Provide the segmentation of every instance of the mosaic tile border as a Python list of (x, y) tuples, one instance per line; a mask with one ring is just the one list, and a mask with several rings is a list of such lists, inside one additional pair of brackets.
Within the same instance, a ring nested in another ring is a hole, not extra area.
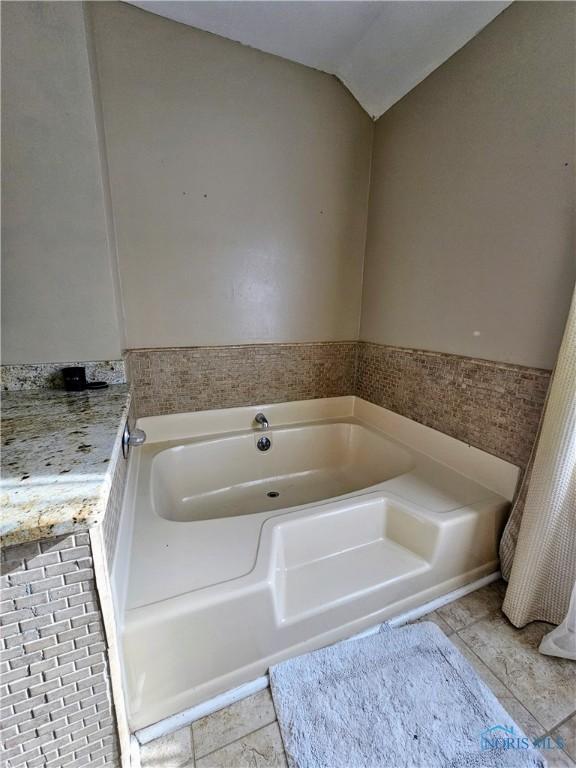
[(126, 354), (127, 374), (134, 395), (136, 411), (139, 417), (246, 405), (261, 404), (347, 395), (354, 391), (356, 366), (357, 341), (335, 342), (263, 344), (229, 346), (130, 350)]
[(4, 364), (0, 366), (0, 370), (2, 382), (1, 387), (3, 391), (16, 391), (36, 389), (63, 389), (63, 383), (61, 369), (65, 367), (82, 366), (86, 367), (86, 376), (88, 381), (104, 381), (110, 384), (126, 384), (126, 374), (124, 360), (108, 360), (106, 361), (92, 361), (26, 364)]
[(395, 347), (359, 341), (356, 395), (442, 432), (524, 468), (527, 464), (536, 435), (550, 380), (551, 371), (443, 353)]
[(127, 372), (134, 393), (137, 416), (146, 416), (217, 408), (354, 394), (457, 438), (521, 467), (525, 467), (535, 438), (550, 379), (550, 371), (437, 352), (396, 347), (361, 341), (350, 342), (305, 343), (132, 350), (126, 354)]

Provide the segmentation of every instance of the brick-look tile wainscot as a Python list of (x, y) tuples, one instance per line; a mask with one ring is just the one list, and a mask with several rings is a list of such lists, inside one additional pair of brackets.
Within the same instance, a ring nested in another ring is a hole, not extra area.
[(232, 346), (129, 350), (126, 355), (127, 374), (134, 396), (137, 416), (144, 416), (319, 398), (353, 394), (354, 388), (357, 342), (262, 344)]
[(2, 553), (2, 611), (1, 669), (2, 723), (1, 727), (2, 763), (7, 768), (44, 766), (51, 768), (70, 766), (81, 768), (119, 765), (116, 728), (110, 690), (106, 640), (95, 586), (92, 556), (88, 532), (48, 540), (5, 547)]
[(550, 379), (550, 371), (441, 353), (393, 347), (360, 341), (359, 346), (356, 392), (358, 396), (461, 440), (521, 467), (525, 467), (535, 438)]

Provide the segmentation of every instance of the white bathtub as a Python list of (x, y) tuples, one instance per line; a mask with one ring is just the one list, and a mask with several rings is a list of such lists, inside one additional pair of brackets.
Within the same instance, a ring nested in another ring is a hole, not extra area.
[[(514, 466), (421, 425), (353, 397), (141, 419), (139, 425), (148, 433), (148, 442), (132, 458), (123, 518), (125, 540), (133, 529), (123, 615), (123, 650), (131, 727), (137, 730), (263, 674), (273, 662), (342, 638), (497, 570), (497, 545), (519, 474)], [(264, 433), (251, 427), (256, 411), (263, 410), (270, 422), (271, 450), (260, 453), (255, 442)], [(116, 567), (117, 594), (123, 595), (122, 568)]]

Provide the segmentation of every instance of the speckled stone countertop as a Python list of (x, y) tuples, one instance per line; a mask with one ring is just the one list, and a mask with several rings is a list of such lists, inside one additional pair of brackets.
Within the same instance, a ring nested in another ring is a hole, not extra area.
[(0, 542), (5, 546), (87, 530), (102, 519), (106, 509), (114, 470), (118, 461), (122, 461), (121, 436), (128, 413), (130, 396), (126, 385), (113, 385), (106, 389), (73, 393), (51, 390), (36, 390), (2, 393), (2, 467), (0, 489), (1, 520), (0, 527)]

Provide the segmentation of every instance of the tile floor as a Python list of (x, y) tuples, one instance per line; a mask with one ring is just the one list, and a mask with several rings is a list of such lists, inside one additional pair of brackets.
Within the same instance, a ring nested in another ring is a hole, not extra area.
[[(576, 768), (576, 663), (539, 655), (537, 648), (542, 637), (551, 627), (537, 621), (517, 631), (500, 612), (505, 586), (503, 582), (497, 582), (447, 605), (420, 619), (433, 621), (449, 636), (514, 719), (532, 739), (544, 735), (561, 737), (565, 744), (564, 750), (544, 750), (550, 768)], [(143, 747), (141, 753), (142, 768), (286, 768), (287, 765), (270, 691), (265, 690), (206, 717), (175, 733), (157, 740)]]

